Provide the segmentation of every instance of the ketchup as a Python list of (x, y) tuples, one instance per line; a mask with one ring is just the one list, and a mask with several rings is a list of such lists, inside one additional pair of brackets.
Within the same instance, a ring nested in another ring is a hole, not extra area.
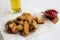
[(57, 11), (53, 9), (48, 9), (50, 10), (46, 10), (44, 13), (44, 14), (47, 18), (52, 19), (56, 17), (57, 17), (58, 11)]

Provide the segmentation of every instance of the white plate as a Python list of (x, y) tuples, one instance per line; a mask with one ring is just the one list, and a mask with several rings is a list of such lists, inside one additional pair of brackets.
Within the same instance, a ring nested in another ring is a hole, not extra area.
[(43, 14), (42, 13), (34, 12), (36, 13), (31, 12), (33, 16), (41, 17), (41, 18), (45, 19), (45, 23), (44, 24), (40, 24), (38, 30), (35, 32), (30, 34), (29, 36), (25, 37), (24, 37), (19, 34), (11, 34), (7, 33), (3, 30), (5, 30), (5, 25), (7, 21), (14, 19), (22, 14), (22, 13), (12, 15), (8, 15), (4, 17), (0, 18), (0, 30), (3, 36), (4, 40), (12, 40), (10, 39), (15, 40), (25, 40), (26, 39), (27, 40), (36, 36), (43, 34), (52, 30), (52, 27), (53, 23), (51, 23), (51, 21), (46, 18), (42, 17)]

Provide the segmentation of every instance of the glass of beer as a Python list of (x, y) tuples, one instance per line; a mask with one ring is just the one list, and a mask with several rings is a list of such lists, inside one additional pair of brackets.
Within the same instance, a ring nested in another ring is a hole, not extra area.
[(11, 2), (12, 11), (15, 12), (20, 12), (21, 10), (21, 0), (10, 0)]

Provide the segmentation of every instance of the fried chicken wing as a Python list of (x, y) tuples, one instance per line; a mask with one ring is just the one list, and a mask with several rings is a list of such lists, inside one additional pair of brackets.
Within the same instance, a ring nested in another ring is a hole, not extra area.
[[(7, 28), (8, 30), (7, 31), (11, 33), (16, 33), (18, 31), (16, 29), (15, 23), (11, 23), (10, 25), (9, 24)], [(10, 29), (10, 30), (9, 30)]]
[[(23, 22), (25, 20), (29, 22), (30, 24), (33, 19), (32, 15), (27, 13), (24, 13), (22, 14), (23, 18)], [(22, 17), (21, 16), (21, 18), (22, 18)]]
[(35, 20), (33, 20), (30, 26), (30, 32), (33, 32), (37, 30), (38, 28), (38, 26)]
[(10, 25), (6, 25), (6, 28), (9, 33), (16, 33), (21, 30), (22, 30), (22, 26), (20, 25), (16, 25), (16, 23), (11, 21), (11, 23), (9, 20), (8, 24)]
[(39, 24), (44, 24), (45, 21), (42, 19), (36, 17), (35, 19), (38, 25)]
[(22, 35), (26, 36), (29, 35), (29, 24), (26, 20), (23, 25), (24, 29), (23, 27)]

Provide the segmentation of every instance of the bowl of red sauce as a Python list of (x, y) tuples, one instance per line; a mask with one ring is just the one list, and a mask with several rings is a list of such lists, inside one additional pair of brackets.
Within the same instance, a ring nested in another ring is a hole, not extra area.
[(46, 10), (44, 13), (44, 14), (47, 18), (52, 19), (56, 17), (57, 17), (58, 13), (59, 12), (53, 9), (48, 9), (50, 10)]

